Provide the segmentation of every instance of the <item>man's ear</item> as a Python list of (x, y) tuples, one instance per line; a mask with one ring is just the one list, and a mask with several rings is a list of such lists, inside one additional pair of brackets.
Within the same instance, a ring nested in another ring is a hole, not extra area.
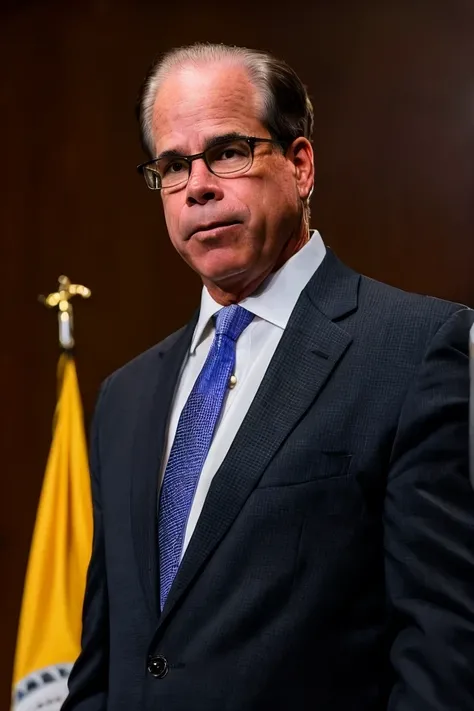
[(298, 137), (291, 145), (287, 152), (287, 156), (293, 163), (295, 167), (295, 173), (297, 188), (302, 200), (309, 200), (313, 189), (314, 181), (314, 155), (311, 143), (304, 137)]

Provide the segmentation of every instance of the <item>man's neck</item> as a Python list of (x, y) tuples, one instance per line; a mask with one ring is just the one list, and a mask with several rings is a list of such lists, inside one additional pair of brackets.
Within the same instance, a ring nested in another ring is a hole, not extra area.
[(270, 274), (279, 270), (284, 264), (307, 244), (310, 238), (310, 233), (309, 228), (305, 224), (297, 236), (292, 236), (285, 245), (279, 256), (273, 265), (244, 286), (236, 284), (223, 287), (211, 282), (205, 282), (208, 292), (215, 301), (223, 306), (227, 306), (233, 304), (238, 303), (255, 292)]

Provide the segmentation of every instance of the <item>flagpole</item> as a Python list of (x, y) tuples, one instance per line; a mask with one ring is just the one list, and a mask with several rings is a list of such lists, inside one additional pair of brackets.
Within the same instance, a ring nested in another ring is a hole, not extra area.
[(61, 275), (58, 280), (58, 290), (49, 294), (47, 297), (40, 295), (39, 300), (48, 308), (58, 308), (59, 341), (61, 348), (67, 351), (72, 349), (75, 345), (74, 334), (73, 307), (71, 301), (74, 296), (78, 295), (85, 299), (90, 298), (92, 292), (88, 287), (78, 284), (72, 284), (70, 280), (67, 276)]
[(469, 342), (470, 364), (470, 414), (469, 435), (470, 457), (470, 477), (471, 483), (474, 487), (474, 325), (470, 328)]

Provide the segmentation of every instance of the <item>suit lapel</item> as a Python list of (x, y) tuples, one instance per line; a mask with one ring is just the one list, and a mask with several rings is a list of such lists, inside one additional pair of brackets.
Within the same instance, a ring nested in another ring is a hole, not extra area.
[(357, 303), (357, 290), (360, 277), (343, 266), (329, 251), (323, 263), (301, 295), (255, 398), (236, 436), (228, 454), (214, 478), (197, 525), (169, 594), (160, 622), (161, 626), (227, 531), (237, 516), (268, 465), (289, 434), (321, 391), (331, 374), (351, 343), (352, 337), (334, 322), (356, 309)]
[(159, 471), (164, 448), (167, 422), (176, 384), (183, 361), (189, 348), (196, 321), (196, 316), (177, 336), (170, 345), (169, 338), (158, 351), (152, 378), (143, 377), (142, 388), (136, 395), (140, 400), (133, 440), (133, 465), (131, 481), (131, 511), (132, 533), (141, 584), (155, 625), (159, 615), (157, 535), (157, 510)]

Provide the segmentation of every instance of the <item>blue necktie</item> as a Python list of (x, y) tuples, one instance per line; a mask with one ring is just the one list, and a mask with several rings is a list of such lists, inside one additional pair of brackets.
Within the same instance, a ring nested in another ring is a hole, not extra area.
[(236, 340), (253, 319), (253, 314), (238, 305), (233, 305), (220, 309), (216, 318), (215, 336), (206, 360), (179, 418), (175, 437), (170, 453), (161, 489), (158, 520), (160, 571), (160, 603), (163, 608), (179, 566), (187, 522), (200, 474), (209, 450), (235, 364), (235, 348)]

